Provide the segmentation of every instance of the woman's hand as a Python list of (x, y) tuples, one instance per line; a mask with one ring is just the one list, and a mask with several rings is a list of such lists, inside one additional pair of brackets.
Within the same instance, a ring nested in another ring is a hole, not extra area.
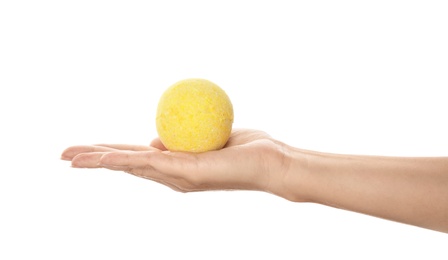
[(287, 145), (272, 138), (264, 132), (252, 130), (235, 130), (224, 148), (220, 150), (194, 154), (195, 153), (168, 152), (159, 139), (155, 139), (150, 146), (112, 145), (74, 146), (65, 150), (62, 155), (62, 159), (71, 160), (73, 167), (84, 168), (104, 168), (123, 171), (161, 183), (175, 190), (183, 192), (209, 190), (221, 190), (236, 189), (265, 191), (292, 201), (308, 201), (362, 213), (448, 233), (448, 157), (395, 157), (331, 154), (298, 149)]
[(72, 166), (78, 168), (106, 168), (112, 170), (122, 171), (163, 184), (177, 191), (185, 192), (209, 190), (227, 190), (232, 189), (265, 191), (279, 195), (283, 189), (281, 187), (290, 162), (284, 144), (275, 140), (265, 133), (260, 131), (243, 129), (233, 131), (228, 142), (224, 148), (220, 150), (201, 153), (170, 152), (166, 149), (158, 138), (153, 140), (150, 146), (126, 145), (110, 145), (74, 146), (65, 150), (62, 155), (62, 159), (72, 161)]

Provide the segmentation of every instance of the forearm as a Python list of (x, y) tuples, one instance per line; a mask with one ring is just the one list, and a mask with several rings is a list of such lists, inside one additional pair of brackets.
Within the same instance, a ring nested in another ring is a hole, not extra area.
[(448, 157), (430, 158), (417, 158), (366, 156), (341, 155), (299, 150), (295, 149), (292, 153), (296, 163), (301, 163), (301, 167), (290, 167), (290, 169), (301, 169), (301, 172), (290, 173), (299, 176), (296, 181), (302, 181), (300, 195), (308, 201), (379, 217), (431, 229), (448, 232)]

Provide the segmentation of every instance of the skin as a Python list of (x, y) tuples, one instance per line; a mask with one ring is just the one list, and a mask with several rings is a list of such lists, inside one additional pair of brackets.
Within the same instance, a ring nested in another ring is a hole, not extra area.
[(240, 129), (234, 130), (224, 149), (197, 154), (167, 151), (158, 138), (153, 140), (149, 146), (114, 144), (105, 144), (69, 147), (62, 154), (61, 159), (71, 161), (74, 168), (103, 168), (122, 171), (163, 184), (177, 191), (184, 192), (215, 190), (253, 190), (267, 192), (294, 202), (312, 202), (391, 220), (438, 231), (448, 233), (448, 157), (395, 157), (331, 154), (305, 150), (292, 147), (274, 139), (265, 133), (257, 130)]

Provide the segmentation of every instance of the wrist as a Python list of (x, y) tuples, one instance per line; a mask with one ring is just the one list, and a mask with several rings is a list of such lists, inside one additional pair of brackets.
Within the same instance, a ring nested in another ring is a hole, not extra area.
[(276, 175), (280, 177), (275, 189), (271, 192), (290, 201), (297, 202), (314, 202), (312, 189), (313, 177), (310, 168), (314, 159), (313, 152), (300, 149), (284, 144), (283, 145), (282, 151), (283, 155), (283, 161), (281, 173)]

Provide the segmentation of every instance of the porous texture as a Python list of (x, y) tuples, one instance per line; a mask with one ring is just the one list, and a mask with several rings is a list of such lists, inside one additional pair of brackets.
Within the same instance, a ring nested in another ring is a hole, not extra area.
[(195, 152), (196, 153), (222, 149), (230, 137), (234, 117), (232, 104), (226, 93), (217, 85), (207, 80), (201, 79), (187, 79), (177, 82), (166, 90), (161, 97), (157, 108), (156, 123), (157, 130), (159, 137), (166, 148), (171, 151)]

